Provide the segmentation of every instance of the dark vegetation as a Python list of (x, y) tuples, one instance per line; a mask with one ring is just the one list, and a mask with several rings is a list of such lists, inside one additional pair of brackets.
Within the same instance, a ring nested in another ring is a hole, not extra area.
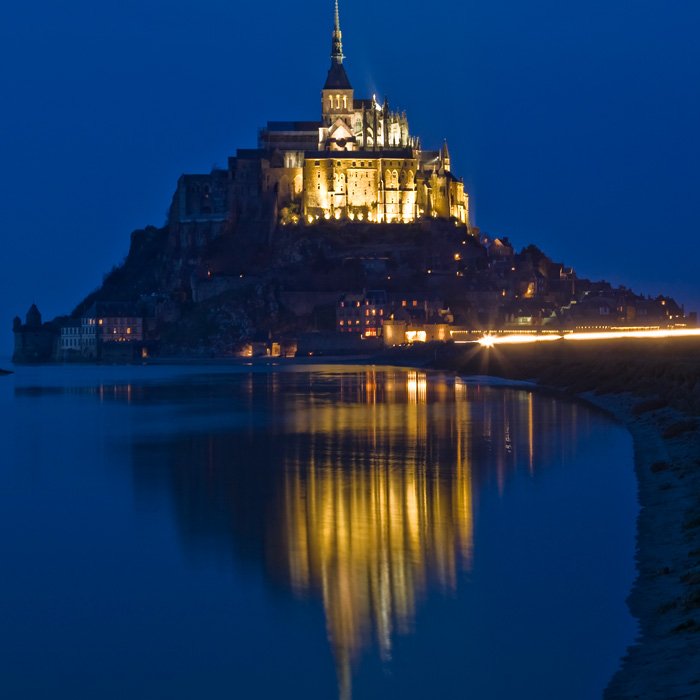
[(146, 227), (146, 229), (134, 231), (131, 236), (131, 243), (129, 253), (125, 260), (105, 275), (102, 286), (87, 296), (73, 311), (71, 315), (75, 317), (82, 315), (94, 302), (136, 302), (141, 295), (147, 295), (160, 288), (165, 271), (165, 261), (164, 252), (166, 248), (167, 228)]

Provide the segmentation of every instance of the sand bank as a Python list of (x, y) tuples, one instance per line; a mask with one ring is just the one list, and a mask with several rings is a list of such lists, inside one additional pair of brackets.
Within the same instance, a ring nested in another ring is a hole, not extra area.
[(641, 402), (629, 394), (609, 395), (586, 394), (582, 397), (609, 411), (625, 425), (633, 436), (639, 500), (641, 508), (638, 520), (636, 561), (638, 576), (628, 600), (630, 610), (640, 625), (640, 635), (636, 643), (629, 648), (621, 667), (611, 680), (604, 694), (606, 700), (636, 698), (665, 700), (700, 697), (700, 436), (696, 430), (685, 431), (674, 437), (662, 437), (679, 431), (689, 418), (668, 407), (635, 415), (632, 409)]

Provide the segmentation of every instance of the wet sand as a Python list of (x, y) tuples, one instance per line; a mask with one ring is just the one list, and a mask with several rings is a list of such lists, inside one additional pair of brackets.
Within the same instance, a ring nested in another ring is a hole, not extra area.
[(583, 398), (610, 412), (625, 425), (633, 436), (639, 501), (642, 508), (638, 519), (636, 561), (638, 576), (628, 599), (630, 610), (641, 626), (639, 639), (628, 651), (619, 670), (613, 677), (604, 694), (606, 700), (636, 698), (665, 700), (687, 698), (700, 699), (700, 436), (696, 430), (685, 432), (676, 437), (664, 438), (663, 434), (671, 426), (687, 420), (687, 416), (668, 407), (638, 415), (632, 414), (632, 407), (640, 401), (629, 394), (603, 395), (583, 394)]

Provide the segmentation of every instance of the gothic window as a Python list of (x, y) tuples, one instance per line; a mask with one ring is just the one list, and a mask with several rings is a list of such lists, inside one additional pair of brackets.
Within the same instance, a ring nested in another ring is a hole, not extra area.
[(333, 105), (333, 98), (331, 95), (329, 98), (329, 109), (331, 109), (332, 111)]
[(339, 109), (340, 107), (340, 97), (338, 94), (336, 97), (336, 108)]
[(347, 109), (347, 97), (345, 94), (343, 97), (343, 105), (344, 109)]

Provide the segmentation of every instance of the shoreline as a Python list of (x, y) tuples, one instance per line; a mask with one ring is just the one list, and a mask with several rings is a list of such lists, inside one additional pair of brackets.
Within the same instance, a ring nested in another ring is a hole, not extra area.
[(627, 649), (603, 694), (604, 700), (700, 700), (700, 432), (697, 418), (700, 414), (700, 344), (697, 339), (676, 339), (647, 342), (631, 340), (537, 347), (529, 345), (497, 346), (492, 350), (478, 348), (412, 349), (398, 363), (452, 372), (462, 378), (484, 375), (527, 390), (522, 380), (533, 382), (530, 390), (552, 391), (563, 397), (579, 399), (608, 412), (626, 428), (633, 438), (634, 464), (640, 510), (636, 524), (635, 579), (626, 602), (639, 627), (637, 637)]
[(497, 379), (497, 386), (556, 394), (563, 398), (582, 401), (604, 411), (622, 424), (632, 436), (638, 502), (640, 506), (635, 537), (635, 561), (636, 577), (626, 601), (631, 614), (639, 625), (637, 637), (627, 649), (603, 693), (603, 700), (698, 700), (700, 696), (700, 435), (696, 429), (666, 439), (663, 433), (671, 427), (689, 419), (688, 415), (669, 406), (636, 414), (632, 410), (640, 401), (630, 393), (596, 395), (593, 391), (574, 393), (537, 381), (510, 380), (490, 375), (463, 375), (457, 372), (459, 379), (474, 381)]
[(606, 410), (623, 424), (632, 435), (638, 499), (640, 508), (637, 524), (635, 561), (637, 576), (627, 600), (630, 612), (640, 625), (637, 640), (628, 648), (604, 693), (605, 700), (622, 700), (640, 698), (664, 700), (700, 697), (700, 498), (700, 437), (695, 430), (664, 439), (663, 432), (688, 416), (668, 407), (635, 415), (631, 410), (638, 401), (629, 394), (596, 396), (586, 391), (580, 398)]

